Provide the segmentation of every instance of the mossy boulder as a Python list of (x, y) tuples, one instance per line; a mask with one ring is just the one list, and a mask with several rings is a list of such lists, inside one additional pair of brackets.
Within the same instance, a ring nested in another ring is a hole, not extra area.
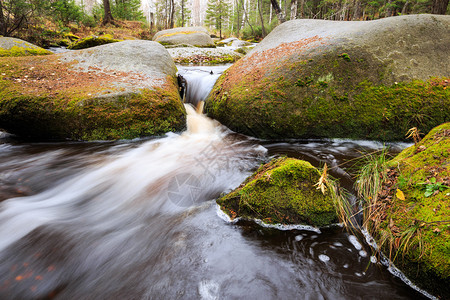
[(159, 42), (164, 45), (170, 45), (187, 44), (192, 45), (198, 47), (209, 47), (207, 48), (215, 47), (214, 41), (212, 39), (205, 28), (201, 27), (181, 27), (177, 28), (169, 29), (157, 32), (153, 37), (153, 41)]
[(370, 219), (370, 228), (377, 242), (382, 245), (386, 255), (390, 256), (396, 266), (406, 274), (416, 285), (429, 291), (436, 296), (443, 299), (450, 297), (450, 123), (445, 123), (431, 130), (427, 136), (420, 142), (404, 150), (396, 157), (388, 163), (387, 178), (384, 182), (379, 198), (374, 209), (375, 213)]
[(123, 139), (162, 134), (169, 131), (179, 131), (185, 127), (185, 111), (180, 98), (176, 81), (176, 67), (166, 49), (158, 43), (138, 40), (104, 45), (88, 49), (41, 57), (0, 58), (0, 128), (10, 133), (28, 137), (46, 139), (95, 140), (114, 139)]
[(112, 35), (106, 34), (107, 35), (97, 36), (93, 35), (80, 39), (76, 40), (67, 47), (68, 49), (75, 50), (84, 49), (93, 47), (106, 44), (119, 42), (122, 40), (114, 39)]
[(242, 56), (241, 54), (234, 51), (228, 49), (218, 48), (214, 49), (198, 48), (169, 48), (168, 51), (172, 57), (175, 63), (184, 64), (193, 64), (212, 65), (229, 63), (233, 63), (239, 60)]
[(0, 37), (0, 57), (10, 57), (25, 56), (42, 55), (46, 55), (53, 53), (49, 51), (40, 47), (27, 42), (16, 38), (4, 37)]
[(409, 15), (370, 21), (334, 21), (303, 19), (286, 22), (277, 27), (247, 55), (232, 66), (221, 76), (207, 99), (205, 107), (208, 115), (218, 120), (235, 131), (263, 138), (295, 138), (330, 137), (384, 140), (402, 140), (408, 128), (417, 127), (425, 132), (450, 119), (450, 91), (447, 87), (450, 71), (448, 61), (450, 45), (450, 16), (424, 15)]
[(318, 227), (329, 225), (338, 221), (336, 211), (332, 197), (329, 191), (324, 194), (315, 186), (321, 176), (318, 170), (308, 162), (291, 158), (278, 158), (262, 166), (240, 186), (233, 191), (217, 200), (222, 209), (232, 218), (240, 217), (252, 219), (257, 218), (269, 223), (298, 224), (304, 224)]

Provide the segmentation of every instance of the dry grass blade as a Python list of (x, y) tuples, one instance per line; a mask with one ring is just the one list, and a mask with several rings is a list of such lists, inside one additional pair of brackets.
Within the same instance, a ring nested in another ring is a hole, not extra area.
[(328, 174), (327, 173), (327, 164), (325, 163), (323, 170), (323, 171), (319, 180), (314, 186), (316, 186), (318, 187), (316, 188), (321, 190), (324, 195), (327, 188), (327, 186), (326, 188)]
[(414, 127), (409, 129), (405, 136), (409, 139), (411, 138), (413, 139), (415, 144), (419, 143), (421, 140), (420, 134), (421, 134), (418, 128), (416, 127)]

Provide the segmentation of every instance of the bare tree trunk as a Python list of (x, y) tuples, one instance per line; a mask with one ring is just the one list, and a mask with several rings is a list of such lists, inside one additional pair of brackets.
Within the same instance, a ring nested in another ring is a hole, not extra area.
[(271, 24), (272, 20), (272, 13), (273, 9), (272, 8), (272, 4), (270, 7), (269, 20), (269, 24)]
[(237, 35), (239, 38), (239, 32), (240, 28), (239, 23), (240, 25), (240, 17), (239, 4), (238, 0), (234, 1), (236, 2), (235, 4), (237, 15), (237, 22), (236, 27)]
[(386, 3), (386, 8), (385, 17), (389, 17), (392, 16), (392, 8), (391, 6), (392, 0), (388, 0), (387, 5)]
[(243, 0), (241, 0), (242, 6), (243, 4), (244, 18), (245, 22), (247, 22), (247, 23), (250, 27), (252, 32), (252, 36), (255, 36), (255, 33), (253, 28), (251, 24), (248, 19), (248, 14), (244, 5), (244, 4)]
[(154, 14), (152, 11), (150, 14), (150, 32), (153, 32), (154, 22)]
[(304, 4), (305, 0), (299, 0), (301, 1), (300, 4), (300, 17), (303, 18), (304, 18)]
[(2, 0), (0, 0), (0, 35), (6, 35), (7, 30), (4, 16), (3, 11), (3, 4)]
[(298, 0), (291, 0), (291, 6), (290, 19), (292, 20), (297, 18), (298, 2)]
[(103, 0), (104, 12), (104, 16), (102, 24), (105, 25), (111, 23), (113, 23), (114, 20), (111, 13), (110, 2), (109, 0)]
[(355, 3), (354, 7), (354, 11), (353, 15), (352, 20), (358, 20), (360, 19), (362, 15), (361, 8), (361, 2), (358, 0), (356, 0)]
[(445, 15), (449, 4), (449, 0), (433, 0), (431, 13), (434, 14), (440, 14)]
[(175, 5), (174, 0), (171, 0), (170, 3), (170, 12), (169, 23), (169, 27), (172, 28), (174, 27), (174, 21)]
[(184, 7), (185, 1), (183, 0), (181, 0), (181, 27), (184, 27)]
[(286, 21), (285, 17), (278, 4), (276, 0), (271, 0), (271, 3), (274, 10), (277, 15), (278, 19), (280, 24), (285, 22)]
[(262, 6), (261, 0), (258, 0), (258, 8), (261, 24), (263, 38), (264, 37), (266, 36), (266, 31), (264, 25), (264, 21), (263, 16), (262, 9), (261, 5)]

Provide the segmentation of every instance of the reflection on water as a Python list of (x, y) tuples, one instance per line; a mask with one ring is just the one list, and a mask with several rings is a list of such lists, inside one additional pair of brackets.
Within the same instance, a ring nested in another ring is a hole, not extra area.
[[(195, 113), (193, 109), (187, 108), (189, 130), (181, 134), (169, 134), (163, 138), (145, 141), (104, 143), (34, 144), (4, 142), (0, 147), (0, 179), (1, 183), (0, 226), (0, 299), (309, 299), (417, 299), (422, 297), (378, 264), (369, 247), (356, 241), (339, 227), (324, 229), (320, 233), (300, 230), (283, 231), (259, 226), (252, 222), (240, 221), (233, 225), (218, 217), (214, 200), (221, 192), (234, 188), (261, 163), (272, 155), (285, 153), (318, 162), (322, 160), (342, 166), (342, 179), (347, 180), (345, 161), (357, 156), (362, 146), (348, 141), (263, 143), (231, 132), (216, 122)], [(364, 145), (374, 149), (378, 145)]]

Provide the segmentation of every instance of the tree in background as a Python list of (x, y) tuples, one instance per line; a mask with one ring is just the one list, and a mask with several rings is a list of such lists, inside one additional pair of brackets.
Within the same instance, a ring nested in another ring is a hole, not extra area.
[(205, 21), (206, 25), (214, 26), (216, 30), (219, 30), (219, 35), (222, 39), (222, 29), (228, 25), (228, 21), (230, 13), (230, 4), (225, 0), (208, 0)]
[(179, 27), (183, 27), (189, 24), (189, 23), (191, 19), (191, 11), (188, 7), (188, 0), (180, 0), (179, 7), (178, 11), (177, 9), (176, 12), (176, 25)]
[(103, 25), (104, 25), (108, 24), (113, 23), (114, 20), (112, 15), (111, 10), (110, 1), (108, 0), (103, 0), (103, 8), (104, 12), (103, 23), (102, 21)]
[(138, 20), (143, 21), (146, 19), (145, 18), (142, 11), (140, 10), (141, 2), (140, 0), (115, 0), (112, 4), (111, 8), (112, 14), (115, 18), (123, 20)]

